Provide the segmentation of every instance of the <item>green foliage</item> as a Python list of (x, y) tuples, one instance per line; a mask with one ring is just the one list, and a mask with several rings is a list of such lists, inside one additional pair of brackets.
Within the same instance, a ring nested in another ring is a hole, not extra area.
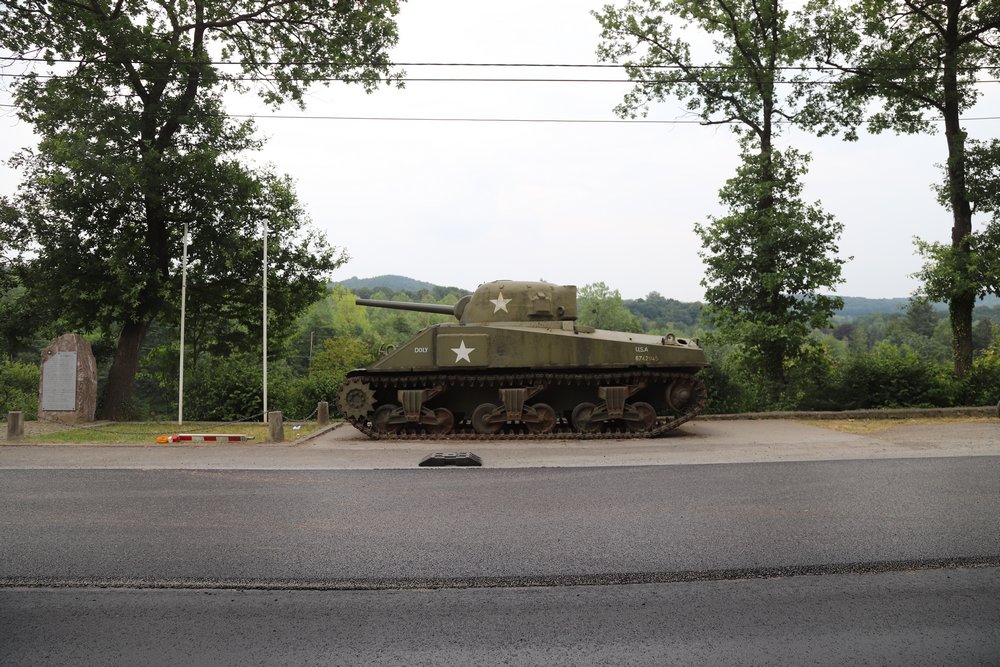
[(976, 406), (993, 405), (1000, 401), (1000, 337), (995, 337), (989, 347), (975, 357), (970, 372), (962, 379), (960, 400), (962, 404)]
[(909, 330), (918, 335), (928, 337), (932, 335), (935, 327), (940, 318), (934, 311), (932, 306), (929, 300), (917, 298), (911, 301), (906, 310), (906, 323)]
[(935, 407), (957, 405), (989, 405), (996, 402), (1000, 388), (1000, 339), (995, 339), (991, 347), (976, 358), (972, 372), (960, 382), (952, 377), (946, 352), (938, 360), (925, 355), (906, 344), (895, 344), (886, 339), (879, 340), (872, 345), (845, 350), (841, 343), (828, 337), (814, 335), (795, 359), (785, 365), (786, 382), (776, 397), (767, 388), (767, 376), (735, 346), (713, 343), (708, 349), (713, 365), (700, 373), (709, 390), (708, 411), (714, 413), (732, 413), (781, 410), (840, 410), (909, 407)]
[(870, 352), (852, 356), (840, 370), (837, 389), (838, 404), (841, 409), (855, 409), (910, 406), (917, 407), (946, 406), (952, 404), (955, 397), (956, 388), (945, 367), (922, 356), (907, 346), (897, 346), (885, 341), (879, 341)]
[(916, 275), (923, 283), (922, 292), (932, 299), (944, 300), (957, 293), (968, 292), (980, 298), (990, 294), (1000, 294), (1000, 139), (987, 142), (967, 140), (963, 152), (965, 176), (960, 185), (956, 183), (951, 169), (945, 168), (943, 183), (937, 188), (939, 202), (947, 207), (958, 195), (969, 202), (973, 213), (992, 214), (992, 219), (979, 231), (971, 227), (961, 243), (948, 245), (915, 240), (918, 251), (924, 258), (924, 264)]
[(326, 296), (311, 305), (293, 324), (293, 331), (288, 344), (290, 365), (300, 374), (308, 372), (316, 350), (321, 350), (325, 340), (349, 337), (364, 341), (368, 349), (377, 349), (379, 336), (368, 317), (368, 309), (355, 304), (355, 295), (339, 285), (334, 287)]
[(0, 416), (5, 418), (7, 413), (11, 411), (23, 411), (25, 419), (37, 419), (40, 372), (38, 365), (0, 359)]
[[(832, 132), (839, 120), (833, 115), (817, 113), (814, 106), (823, 99), (813, 94), (804, 74), (793, 70), (811, 58), (814, 46), (778, 2), (677, 0), (629, 0), (619, 7), (608, 5), (594, 15), (602, 27), (599, 57), (622, 64), (635, 85), (615, 111), (625, 117), (647, 112), (649, 104), (674, 95), (706, 123), (727, 123), (741, 137), (742, 165), (719, 194), (729, 214), (695, 227), (705, 247), (707, 318), (725, 340), (744, 346), (740, 358), (765, 380), (765, 391), (773, 402), (785, 384), (785, 363), (799, 356), (812, 328), (824, 326), (842, 301), (818, 293), (841, 282), (841, 260), (834, 258), (842, 226), (817, 206), (801, 202), (801, 180), (808, 157), (791, 150), (780, 152), (773, 145), (780, 121), (791, 120)], [(692, 60), (690, 44), (676, 34), (687, 32), (711, 35), (718, 60), (703, 65)]]
[(583, 325), (601, 329), (632, 332), (642, 332), (642, 327), (638, 319), (627, 308), (618, 290), (610, 289), (603, 281), (582, 286), (578, 293), (578, 321)]
[(700, 303), (684, 303), (671, 298), (665, 298), (659, 292), (653, 291), (643, 298), (632, 300), (625, 300), (624, 303), (630, 312), (638, 317), (643, 331), (661, 333), (667, 333), (671, 332), (688, 334), (694, 331), (700, 323), (702, 307)]
[[(194, 421), (235, 421), (262, 417), (262, 381), (263, 373), (261, 357), (250, 354), (235, 354), (223, 357), (206, 357), (195, 367), (187, 371), (185, 385), (185, 418)], [(269, 410), (278, 409), (284, 411), (284, 407), (293, 393), (294, 379), (286, 363), (278, 361), (269, 363), (268, 374), (269, 383), (268, 390)]]
[[(247, 349), (247, 310), (260, 292), (258, 226), (264, 220), (270, 227), (269, 248), (274, 310), (293, 314), (321, 294), (325, 274), (344, 260), (309, 227), (287, 178), (247, 166), (240, 154), (258, 147), (251, 122), (236, 123), (224, 116), (222, 98), (227, 90), (243, 90), (247, 79), (268, 81), (259, 91), (267, 103), (300, 102), (311, 81), (341, 79), (372, 89), (391, 74), (387, 50), (396, 43), (397, 0), (334, 4), (317, 0), (262, 5), (252, 0), (160, 4), (126, 0), (113, 5), (55, 0), (42, 8), (31, 0), (0, 0), (0, 46), (16, 53), (44, 53), (51, 68), (55, 59), (77, 64), (69, 76), (27, 76), (14, 85), (19, 117), (32, 125), (40, 140), (37, 150), (24, 150), (11, 163), (26, 176), (17, 197), (21, 233), (35, 244), (25, 261), (24, 284), (41, 306), (63, 314), (71, 325), (121, 330), (101, 410), (109, 417), (118, 417), (130, 397), (140, 350), (150, 323), (176, 312), (182, 224), (190, 223), (193, 238), (190, 286), (204, 301), (192, 300), (193, 344), (218, 344), (217, 352)], [(213, 58), (240, 63), (244, 72), (214, 65)]]
[(1000, 294), (1000, 216), (980, 231), (967, 235), (964, 244), (958, 247), (948, 244), (913, 239), (918, 251), (924, 260), (923, 267), (914, 275), (922, 282), (921, 294), (932, 300), (946, 300), (955, 293), (967, 292), (979, 297), (989, 294)]
[[(706, 317), (724, 339), (743, 346), (748, 362), (756, 365), (773, 392), (779, 392), (785, 381), (785, 364), (800, 355), (812, 329), (827, 326), (834, 311), (843, 304), (839, 299), (820, 292), (841, 282), (842, 260), (835, 257), (842, 225), (813, 205), (806, 205), (801, 199), (799, 176), (805, 172), (805, 158), (793, 150), (782, 152), (774, 151), (768, 156), (744, 155), (744, 162), (735, 178), (730, 179), (719, 194), (731, 213), (695, 228), (705, 246), (702, 256), (705, 262)], [(768, 161), (771, 180), (761, 180), (762, 161)]]
[[(859, 0), (850, 4), (829, 0), (812, 0), (803, 14), (807, 31), (816, 42), (815, 52), (821, 65), (839, 70), (846, 75), (832, 81), (828, 91), (832, 112), (844, 113), (852, 128), (864, 121), (869, 132), (877, 133), (888, 130), (906, 133), (925, 133), (935, 131), (926, 114), (946, 113), (945, 107), (952, 104), (956, 116), (972, 107), (981, 93), (975, 82), (983, 76), (985, 67), (998, 67), (998, 46), (980, 37), (1000, 29), (1000, 15), (993, 4), (937, 2), (914, 5), (906, 0)], [(875, 98), (880, 104), (870, 105)]]
[[(732, 123), (732, 129), (744, 136), (755, 136), (762, 144), (770, 144), (776, 113), (787, 119), (798, 120), (812, 104), (806, 75), (792, 69), (809, 59), (812, 45), (779, 2), (762, 3), (751, 0), (628, 0), (617, 6), (609, 4), (593, 14), (602, 28), (599, 59), (623, 64), (634, 86), (615, 111), (624, 118), (647, 113), (649, 105), (672, 96), (687, 102), (687, 108), (708, 123)], [(692, 58), (691, 44), (678, 36), (699, 33), (710, 36), (719, 60), (712, 62)], [(775, 85), (779, 77), (783, 81), (782, 94)]]
[(1000, 152), (1000, 144), (971, 143), (962, 124), (962, 113), (972, 108), (982, 92), (976, 81), (987, 71), (1000, 72), (1000, 44), (989, 36), (1000, 30), (1000, 16), (995, 3), (940, 2), (914, 3), (907, 0), (859, 0), (849, 5), (832, 0), (813, 0), (807, 4), (806, 32), (815, 40), (819, 64), (838, 70), (843, 74), (824, 89), (828, 109), (849, 124), (848, 138), (857, 138), (856, 127), (864, 122), (871, 133), (889, 130), (906, 133), (934, 132), (933, 118), (942, 119), (947, 147), (946, 184), (938, 190), (942, 202), (950, 209), (951, 245), (917, 242), (926, 264), (918, 275), (925, 282), (924, 293), (933, 299), (948, 301), (952, 331), (954, 370), (959, 377), (969, 370), (973, 353), (971, 330), (976, 295), (997, 287), (996, 264), (999, 231), (977, 238), (973, 226), (974, 203), (996, 202), (997, 183), (994, 151)]
[(371, 352), (367, 345), (359, 339), (346, 336), (340, 336), (324, 340), (322, 349), (313, 356), (310, 374), (324, 373), (338, 375), (342, 377), (350, 370), (364, 366), (373, 360)]

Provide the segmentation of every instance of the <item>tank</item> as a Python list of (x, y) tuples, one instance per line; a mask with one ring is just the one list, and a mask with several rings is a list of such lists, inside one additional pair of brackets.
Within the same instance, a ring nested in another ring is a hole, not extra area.
[(356, 299), (359, 305), (452, 315), (458, 321), (429, 326), (387, 354), (369, 368), (350, 371), (336, 396), (339, 412), (353, 425), (372, 438), (608, 438), (649, 437), (664, 433), (695, 417), (704, 407), (707, 391), (696, 373), (708, 364), (698, 342), (669, 334), (664, 336), (600, 330), (578, 324), (576, 286), (542, 282), (496, 281), (484, 284), (452, 306), (447, 305)]

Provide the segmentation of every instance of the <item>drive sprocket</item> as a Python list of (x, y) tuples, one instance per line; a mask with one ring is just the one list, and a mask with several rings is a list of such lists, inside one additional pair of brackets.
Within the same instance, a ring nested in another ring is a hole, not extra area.
[(353, 378), (345, 381), (338, 392), (337, 403), (339, 410), (344, 417), (351, 419), (363, 419), (375, 409), (375, 392), (368, 384), (361, 380)]

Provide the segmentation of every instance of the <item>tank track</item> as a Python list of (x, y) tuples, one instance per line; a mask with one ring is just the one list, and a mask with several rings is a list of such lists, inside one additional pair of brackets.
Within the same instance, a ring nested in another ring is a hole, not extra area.
[(428, 433), (417, 430), (397, 432), (378, 432), (367, 418), (347, 418), (350, 424), (372, 439), (411, 441), (416, 440), (441, 441), (554, 440), (641, 439), (658, 437), (676, 428), (697, 416), (704, 408), (707, 396), (704, 382), (690, 373), (676, 372), (651, 369), (647, 370), (593, 373), (567, 372), (530, 372), (507, 374), (457, 374), (437, 373), (415, 374), (352, 373), (347, 378), (363, 380), (376, 389), (392, 387), (398, 389), (415, 388), (444, 384), (451, 390), (467, 387), (491, 387), (495, 388), (529, 386), (543, 384), (551, 386), (586, 386), (590, 387), (652, 383), (668, 384), (680, 378), (693, 383), (694, 394), (686, 411), (674, 417), (658, 417), (656, 425), (649, 430), (633, 431), (624, 429), (582, 433), (575, 431), (562, 418), (551, 433), (533, 433), (512, 429), (492, 434), (477, 433), (467, 422), (456, 423), (454, 430), (447, 434)]

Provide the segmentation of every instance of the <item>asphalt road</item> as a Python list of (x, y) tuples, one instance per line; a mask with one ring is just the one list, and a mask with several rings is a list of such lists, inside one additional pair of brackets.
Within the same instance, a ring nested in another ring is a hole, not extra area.
[(996, 665), (1000, 656), (1000, 569), (988, 568), (638, 585), (398, 591), (348, 591), (0, 589), (0, 664), (179, 665), (315, 664), (320, 665), (779, 665)]
[(501, 470), (465, 469), (390, 471), (148, 471), (0, 470), (0, 581), (133, 581), (221, 585), (291, 581), (330, 585), (396, 586), (400, 580), (467, 582), (485, 579), (500, 583), (555, 579), (575, 583), (627, 574), (752, 571), (777, 573), (813, 571), (819, 566), (1000, 557), (1000, 457), (950, 458), (683, 466)]
[(1000, 664), (1000, 456), (590, 468), (358, 470), (0, 470), (0, 664), (238, 664), (296, 663), (345, 664), (802, 664)]

